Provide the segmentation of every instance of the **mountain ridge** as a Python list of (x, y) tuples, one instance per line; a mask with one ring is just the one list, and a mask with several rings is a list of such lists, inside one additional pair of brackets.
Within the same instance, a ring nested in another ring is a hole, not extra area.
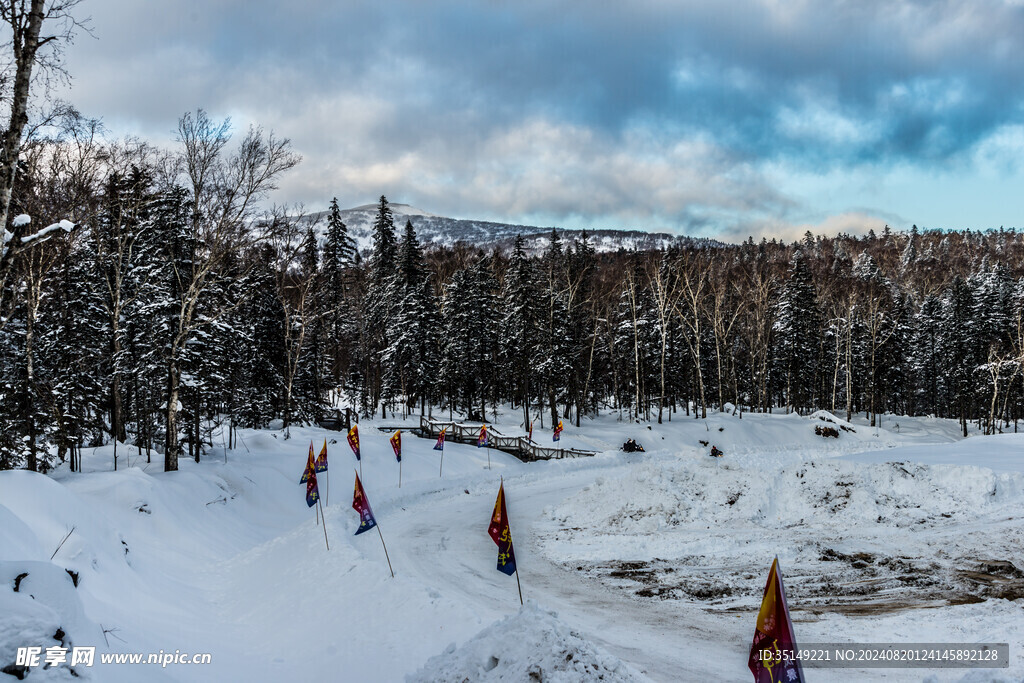
[[(468, 244), (485, 249), (510, 250), (516, 235), (523, 235), (525, 251), (532, 254), (540, 252), (549, 244), (551, 231), (556, 230), (563, 239), (570, 242), (581, 238), (585, 231), (595, 251), (600, 253), (634, 249), (642, 251), (682, 246), (719, 247), (722, 243), (712, 239), (628, 229), (567, 229), (550, 226), (545, 227), (441, 216), (406, 204), (395, 202), (390, 204), (396, 229), (400, 233), (406, 220), (411, 221), (423, 247), (453, 247), (459, 243)], [(372, 230), (379, 206), (375, 203), (361, 205), (339, 211), (342, 219), (361, 252), (370, 251), (372, 244)], [(305, 218), (324, 231), (329, 211), (309, 213)]]

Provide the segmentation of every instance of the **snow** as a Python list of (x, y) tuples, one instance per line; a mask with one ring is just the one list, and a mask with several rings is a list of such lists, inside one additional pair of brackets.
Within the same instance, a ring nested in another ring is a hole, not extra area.
[[(402, 488), (385, 427), (412, 428), (419, 418), (360, 423), (363, 463), (356, 462), (341, 433), (309, 428), (239, 430), (239, 449), (214, 448), (200, 464), (183, 457), (177, 473), (162, 473), (162, 456), (118, 444), (119, 470), (111, 472), (112, 445), (84, 451), (84, 473), (0, 471), (0, 669), (18, 646), (54, 646), (58, 627), (74, 645), (95, 645), (100, 653), (171, 651), (212, 654), (212, 665), (145, 668), (97, 664), (76, 674), (102, 681), (283, 680), (530, 680), (531, 671), (547, 680), (748, 680), (745, 660), (770, 559), (779, 555), (799, 642), (1010, 642), (1010, 670), (814, 670), (812, 680), (993, 681), (1024, 678), (1024, 539), (1019, 512), (1024, 501), (1024, 435), (960, 438), (956, 421), (886, 416), (877, 428), (822, 412), (811, 416), (709, 413), (705, 420), (678, 414), (662, 425), (631, 422), (611, 413), (576, 427), (567, 420), (560, 447), (598, 450), (595, 457), (525, 464), (499, 451), (482, 449), (448, 441), (441, 478), (433, 440), (403, 435)], [(496, 548), (485, 530), (503, 477), (526, 608), (520, 608), (515, 578), (495, 571)], [(329, 547), (298, 482), (313, 440), (316, 452), (326, 437), (334, 488), (325, 510)], [(396, 576), (391, 578), (380, 537), (374, 532), (354, 536), (358, 523), (349, 495), (353, 471), (359, 468)], [(494, 425), (504, 434), (523, 433), (519, 411), (506, 410)], [(69, 679), (59, 667), (31, 672), (28, 680)], [(616, 450), (630, 437), (645, 445), (646, 453), (625, 454)], [(534, 439), (550, 444), (550, 424), (537, 422)], [(818, 424), (838, 428), (838, 439), (815, 435)], [(707, 457), (712, 444), (726, 452), (722, 458)], [(14, 578), (23, 572), (22, 590), (13, 592)]]
[(430, 659), (417, 673), (406, 678), (408, 683), (429, 683), (435, 681), (548, 681), (552, 683), (625, 682), (647, 680), (615, 657), (602, 651), (558, 620), (556, 613), (544, 610), (531, 601), (518, 612), (491, 625), (458, 648), (453, 643), (441, 654)]
[(22, 237), (21, 242), (25, 244), (44, 238), (53, 233), (59, 230), (70, 232), (75, 228), (75, 224), (65, 219), (57, 223), (53, 223), (33, 234)]
[[(22, 244), (28, 244), (34, 241), (44, 239), (53, 233), (62, 230), (69, 233), (75, 229), (76, 224), (63, 218), (61, 221), (52, 224), (30, 235), (23, 236), (20, 240)], [(2, 248), (0, 255), (7, 254), (7, 249), (6, 244), (13, 240), (14, 234), (4, 229), (2, 233), (2, 241), (0, 241)], [(18, 227), (27, 225), (31, 222), (31, 218), (25, 214), (20, 214), (14, 218), (12, 222), (13, 226)]]

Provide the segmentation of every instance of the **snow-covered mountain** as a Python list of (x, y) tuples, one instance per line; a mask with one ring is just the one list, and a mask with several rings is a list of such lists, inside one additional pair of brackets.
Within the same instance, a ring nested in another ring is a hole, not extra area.
[[(516, 234), (524, 236), (527, 252), (538, 252), (547, 246), (552, 228), (446, 217), (437, 215), (406, 204), (390, 203), (396, 228), (401, 231), (407, 220), (411, 221), (422, 244), (426, 246), (453, 246), (459, 242), (487, 249), (497, 248), (510, 249)], [(587, 231), (593, 246), (599, 252), (636, 249), (645, 250), (687, 245), (719, 246), (718, 242), (709, 239), (675, 235), (663, 232), (655, 233), (638, 230), (618, 230), (599, 229)], [(377, 216), (377, 204), (367, 204), (341, 211), (342, 219), (362, 252), (371, 248), (372, 227)], [(580, 237), (583, 231), (558, 228), (564, 240), (570, 242)], [(322, 230), (325, 226), (328, 212), (324, 211), (309, 215), (309, 220), (317, 220)]]

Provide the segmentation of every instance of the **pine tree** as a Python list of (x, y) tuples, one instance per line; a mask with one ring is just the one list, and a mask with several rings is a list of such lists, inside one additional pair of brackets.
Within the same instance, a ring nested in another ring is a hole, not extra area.
[(790, 263), (789, 277), (781, 297), (775, 329), (777, 341), (776, 351), (780, 378), (784, 381), (785, 399), (790, 409), (804, 409), (813, 405), (813, 389), (818, 363), (818, 336), (821, 325), (815, 289), (806, 259), (802, 251), (796, 250)]
[(392, 213), (386, 197), (382, 195), (379, 200), (377, 216), (373, 228), (373, 251), (369, 265), (369, 279), (367, 285), (364, 342), (365, 379), (369, 393), (369, 399), (372, 407), (380, 403), (382, 418), (386, 416), (383, 398), (383, 373), (378, 359), (390, 343), (387, 335), (391, 320), (392, 308), (395, 302), (396, 242)]
[(352, 363), (352, 347), (359, 342), (355, 317), (362, 314), (353, 301), (355, 286), (353, 271), (358, 262), (359, 254), (354, 241), (341, 219), (336, 197), (331, 201), (321, 265), (321, 283), (319, 304), (322, 310), (325, 339), (325, 353), (332, 390), (340, 389)]
[(444, 328), (442, 343), (441, 381), (449, 398), (450, 411), (462, 407), (469, 419), (485, 419), (487, 399), (493, 395), (496, 364), (498, 360), (497, 334), (493, 325), (486, 323), (496, 309), (496, 283), (490, 271), (490, 259), (485, 257), (478, 260), (468, 267), (456, 272), (445, 290), (443, 306)]
[(524, 424), (527, 428), (530, 423), (529, 409), (532, 395), (541, 387), (531, 386), (539, 348), (538, 299), (536, 276), (531, 262), (525, 255), (523, 237), (517, 233), (514, 243), (501, 294), (503, 314), (499, 330), (499, 337), (501, 353), (501, 366), (507, 379), (513, 404), (521, 405), (524, 417)]
[(556, 423), (559, 417), (558, 404), (559, 392), (566, 390), (571, 358), (569, 345), (568, 314), (564, 269), (565, 265), (560, 235), (553, 229), (548, 246), (541, 260), (542, 276), (542, 296), (540, 318), (541, 333), (536, 372), (541, 381), (542, 394), (548, 402), (552, 423)]
[(967, 419), (975, 397), (975, 371), (979, 364), (978, 349), (972, 329), (973, 296), (968, 283), (958, 276), (951, 284), (943, 299), (941, 355), (944, 361), (941, 375), (947, 388), (948, 412), (960, 418), (963, 435), (967, 437)]
[(389, 343), (382, 357), (386, 398), (401, 396), (405, 410), (413, 408), (418, 400), (425, 408), (425, 397), (436, 374), (436, 334), (434, 330), (437, 313), (437, 306), (427, 275), (421, 249), (412, 222), (407, 221), (397, 257), (397, 268), (391, 292), (394, 302), (386, 334)]

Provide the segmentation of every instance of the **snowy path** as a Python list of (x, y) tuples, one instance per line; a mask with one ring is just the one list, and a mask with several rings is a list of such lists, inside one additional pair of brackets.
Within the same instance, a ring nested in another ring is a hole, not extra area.
[[(641, 603), (624, 591), (611, 591), (589, 578), (583, 577), (548, 561), (539, 549), (535, 529), (545, 507), (557, 504), (594, 481), (596, 469), (601, 475), (613, 477), (624, 467), (611, 464), (545, 480), (544, 474), (505, 478), (505, 486), (524, 597), (558, 613), (560, 619), (582, 632), (589, 639), (656, 680), (667, 681), (698, 678), (712, 669), (725, 678), (743, 676), (745, 655), (744, 647), (722, 645), (744, 641), (721, 627), (721, 620), (712, 620), (686, 604), (673, 602)], [(403, 539), (396, 545), (395, 562), (412, 571), (421, 582), (436, 585), (446, 598), (474, 606), (485, 622), (507, 615), (519, 607), (515, 581), (494, 570), (496, 548), (483, 531), (493, 506), (495, 490), (473, 495), (425, 500), (407, 508), (400, 517), (390, 521), (391, 535)], [(722, 662), (734, 664), (720, 669)], [(703, 656), (693, 656), (698, 648)]]

